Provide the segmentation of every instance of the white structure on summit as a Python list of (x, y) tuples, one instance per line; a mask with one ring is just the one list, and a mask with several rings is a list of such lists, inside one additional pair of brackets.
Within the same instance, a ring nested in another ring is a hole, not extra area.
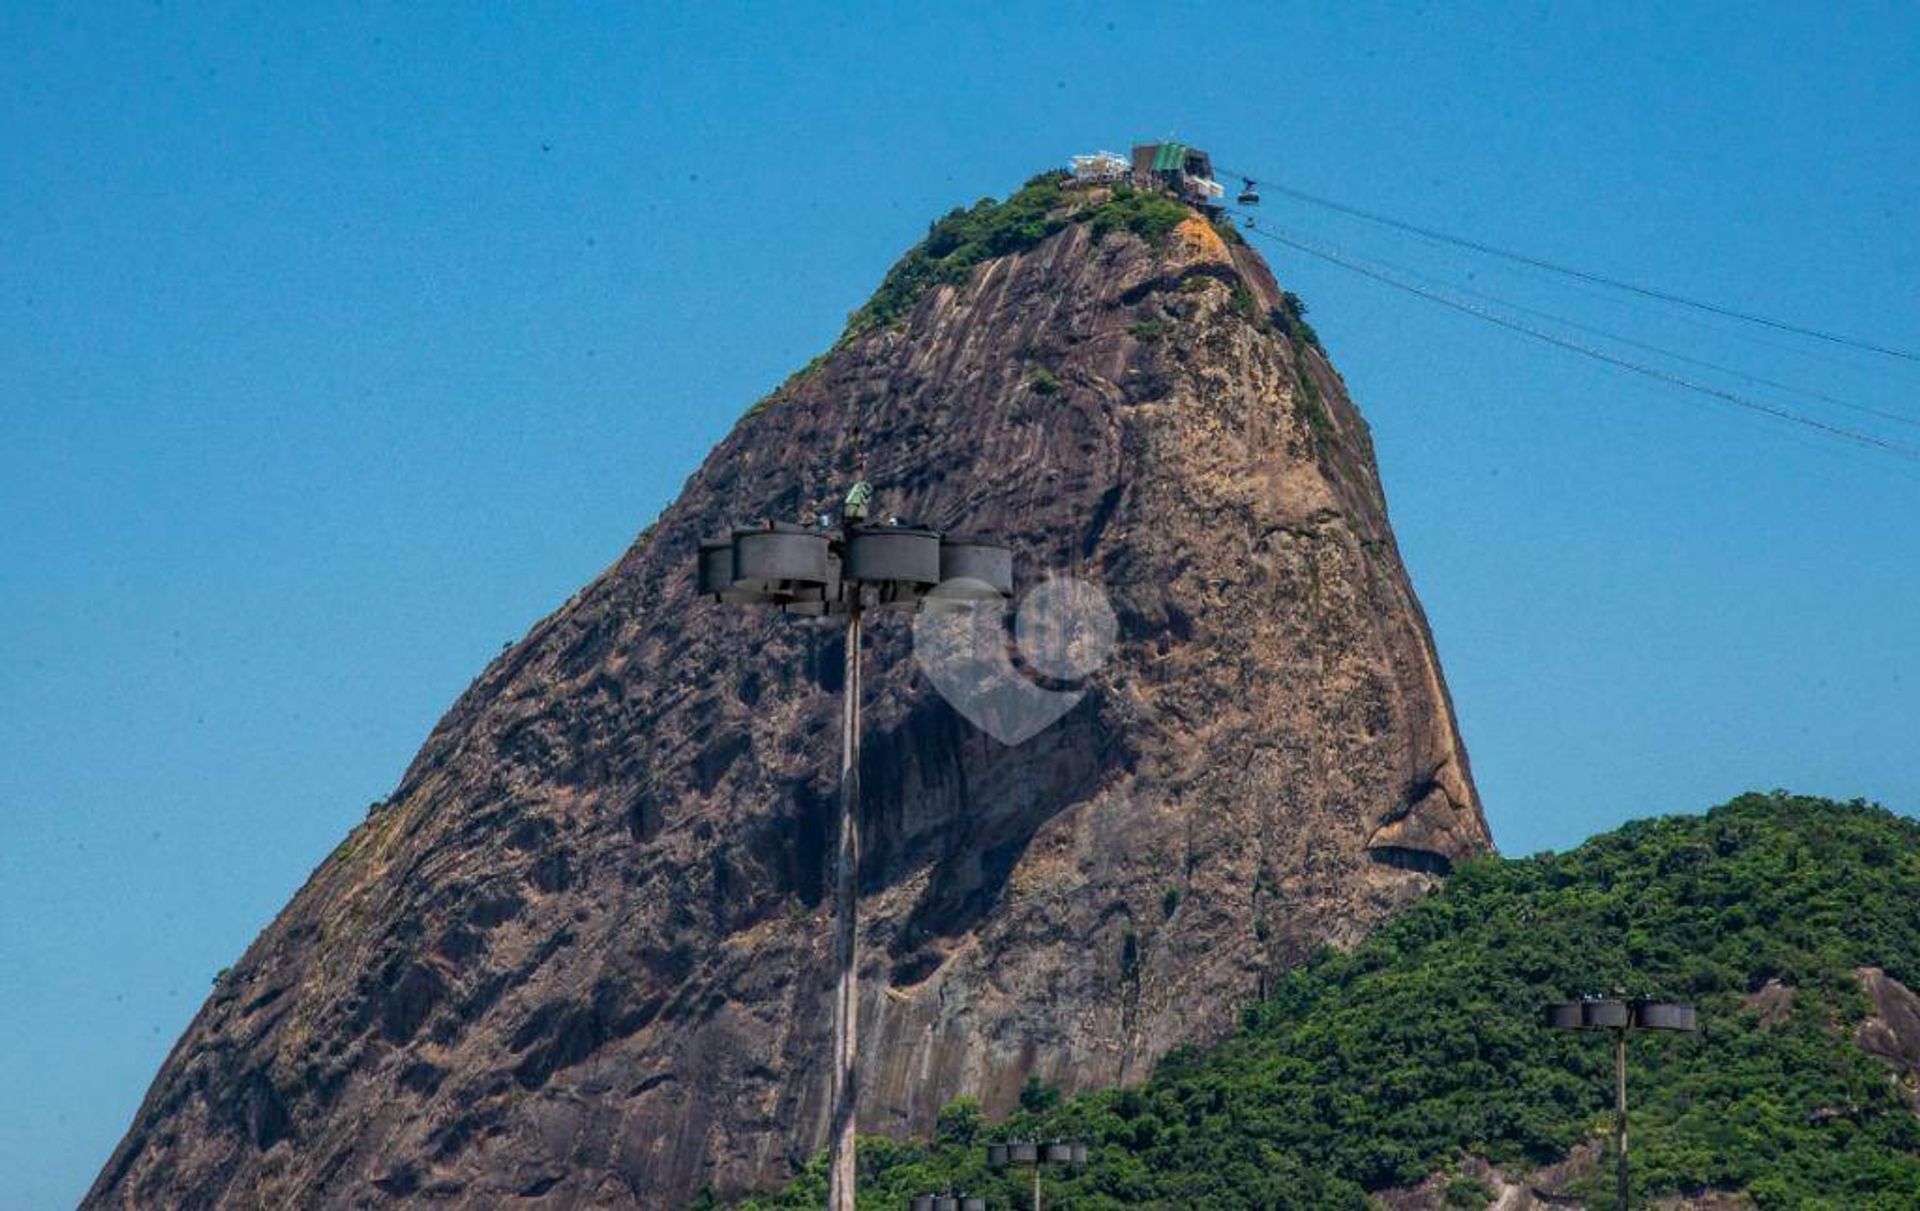
[(1071, 159), (1073, 181), (1082, 184), (1109, 183), (1124, 180), (1130, 172), (1130, 161), (1125, 157), (1109, 151), (1102, 150), (1088, 155), (1075, 155)]

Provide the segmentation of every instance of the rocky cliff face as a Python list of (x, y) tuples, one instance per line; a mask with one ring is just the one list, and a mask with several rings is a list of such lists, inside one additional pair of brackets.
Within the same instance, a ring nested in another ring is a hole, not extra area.
[(1167, 232), (1092, 221), (1102, 196), (1066, 194), (1010, 250), (915, 293), (897, 323), (870, 326), (747, 415), (621, 560), (490, 666), (437, 726), (391, 798), (342, 844), (219, 985), (167, 1062), (88, 1200), (92, 1206), (377, 1205), (424, 1200), (661, 1206), (778, 1181), (824, 1140), (830, 1012), (830, 863), (841, 651), (834, 626), (731, 612), (693, 596), (695, 542), (734, 519), (805, 517), (861, 472), (877, 483), (882, 511), (1010, 541), (1022, 586), (1066, 572), (1103, 587), (1119, 620), (1119, 646), (1077, 707), (1040, 735), (1009, 748), (975, 730), (933, 692), (908, 657), (909, 628), (882, 615), (869, 633), (862, 995), (863, 1131), (926, 1131), (943, 1101), (968, 1093), (1003, 1111), (1031, 1074), (1072, 1089), (1136, 1080), (1173, 1045), (1217, 1037), (1272, 975), (1323, 943), (1348, 944), (1488, 840), (1431, 642), (1389, 529), (1365, 423), (1259, 258), (1194, 215)]

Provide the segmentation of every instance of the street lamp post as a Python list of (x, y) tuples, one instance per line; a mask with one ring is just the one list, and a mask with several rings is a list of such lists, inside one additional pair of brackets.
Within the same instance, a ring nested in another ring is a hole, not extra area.
[(1629, 1206), (1628, 1117), (1626, 1082), (1627, 1035), (1634, 1030), (1693, 1032), (1698, 1029), (1696, 1009), (1692, 1004), (1606, 998), (1589, 998), (1578, 1001), (1551, 1003), (1544, 1007), (1545, 1024), (1550, 1028), (1612, 1032), (1615, 1066), (1616, 1202), (1621, 1211)]
[(1028, 1166), (1032, 1168), (1032, 1211), (1042, 1211), (1041, 1171), (1044, 1166), (1054, 1165), (1084, 1168), (1088, 1162), (1088, 1145), (1083, 1141), (1053, 1141), (1044, 1143), (1026, 1140), (991, 1143), (987, 1145), (988, 1166), (997, 1169)]
[(863, 616), (870, 609), (914, 611), (931, 602), (1005, 599), (1012, 591), (1012, 552), (1004, 546), (944, 535), (937, 531), (901, 525), (861, 526), (872, 491), (863, 482), (848, 496), (843, 528), (807, 527), (768, 521), (699, 543), (696, 591), (726, 605), (772, 607), (794, 617), (844, 617), (846, 645), (841, 717), (840, 808), (836, 868), (834, 959), (836, 973), (831, 1101), (830, 1211), (854, 1211), (857, 1086), (857, 882), (860, 846), (858, 825)]

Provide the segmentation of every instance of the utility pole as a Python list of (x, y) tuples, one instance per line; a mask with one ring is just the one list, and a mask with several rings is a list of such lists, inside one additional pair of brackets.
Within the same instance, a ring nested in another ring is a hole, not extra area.
[(1627, 1028), (1623, 1026), (1614, 1028), (1615, 1083), (1616, 1187), (1617, 1206), (1623, 1211), (1628, 1208), (1629, 1187), (1628, 1134), (1628, 1117), (1626, 1083), (1626, 1068)]
[(911, 526), (862, 526), (873, 491), (864, 481), (848, 494), (841, 529), (815, 528), (766, 521), (699, 544), (695, 590), (721, 604), (767, 606), (796, 617), (844, 617), (846, 646), (841, 708), (842, 721), (833, 954), (835, 973), (829, 1131), (829, 1211), (855, 1211), (857, 1106), (857, 903), (860, 851), (859, 827), (863, 617), (869, 607), (916, 611), (932, 596), (943, 602), (1000, 601), (1012, 595), (1012, 555), (1006, 547)]
[(830, 1183), (832, 1211), (854, 1211), (857, 1065), (857, 998), (856, 975), (857, 923), (857, 884), (860, 850), (857, 820), (861, 726), (861, 652), (863, 601), (856, 587), (848, 603), (842, 713), (842, 753), (840, 775), (840, 812), (836, 875), (836, 893), (834, 1051)]
[(1042, 1167), (1048, 1165), (1068, 1166), (1074, 1168), (1084, 1168), (1090, 1159), (1086, 1141), (1053, 1141), (1045, 1144), (1030, 1140), (991, 1143), (987, 1147), (988, 1166), (995, 1169), (1011, 1167), (1030, 1166), (1032, 1170), (1032, 1211), (1042, 1211)]
[(1614, 1147), (1616, 1156), (1616, 1204), (1620, 1211), (1630, 1208), (1630, 1173), (1628, 1155), (1628, 1106), (1626, 1084), (1627, 1035), (1631, 1030), (1653, 1030), (1691, 1033), (1698, 1031), (1696, 1008), (1690, 1004), (1604, 998), (1588, 998), (1578, 1001), (1554, 1003), (1544, 1007), (1545, 1025), (1557, 1029), (1611, 1032), (1614, 1053), (1615, 1087)]

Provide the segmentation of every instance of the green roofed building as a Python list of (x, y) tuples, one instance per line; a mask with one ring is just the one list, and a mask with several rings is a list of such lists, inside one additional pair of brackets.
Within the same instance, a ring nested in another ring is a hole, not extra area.
[(1135, 145), (1132, 150), (1133, 183), (1140, 188), (1163, 188), (1194, 205), (1211, 208), (1224, 191), (1214, 180), (1210, 158), (1205, 151), (1177, 142)]

